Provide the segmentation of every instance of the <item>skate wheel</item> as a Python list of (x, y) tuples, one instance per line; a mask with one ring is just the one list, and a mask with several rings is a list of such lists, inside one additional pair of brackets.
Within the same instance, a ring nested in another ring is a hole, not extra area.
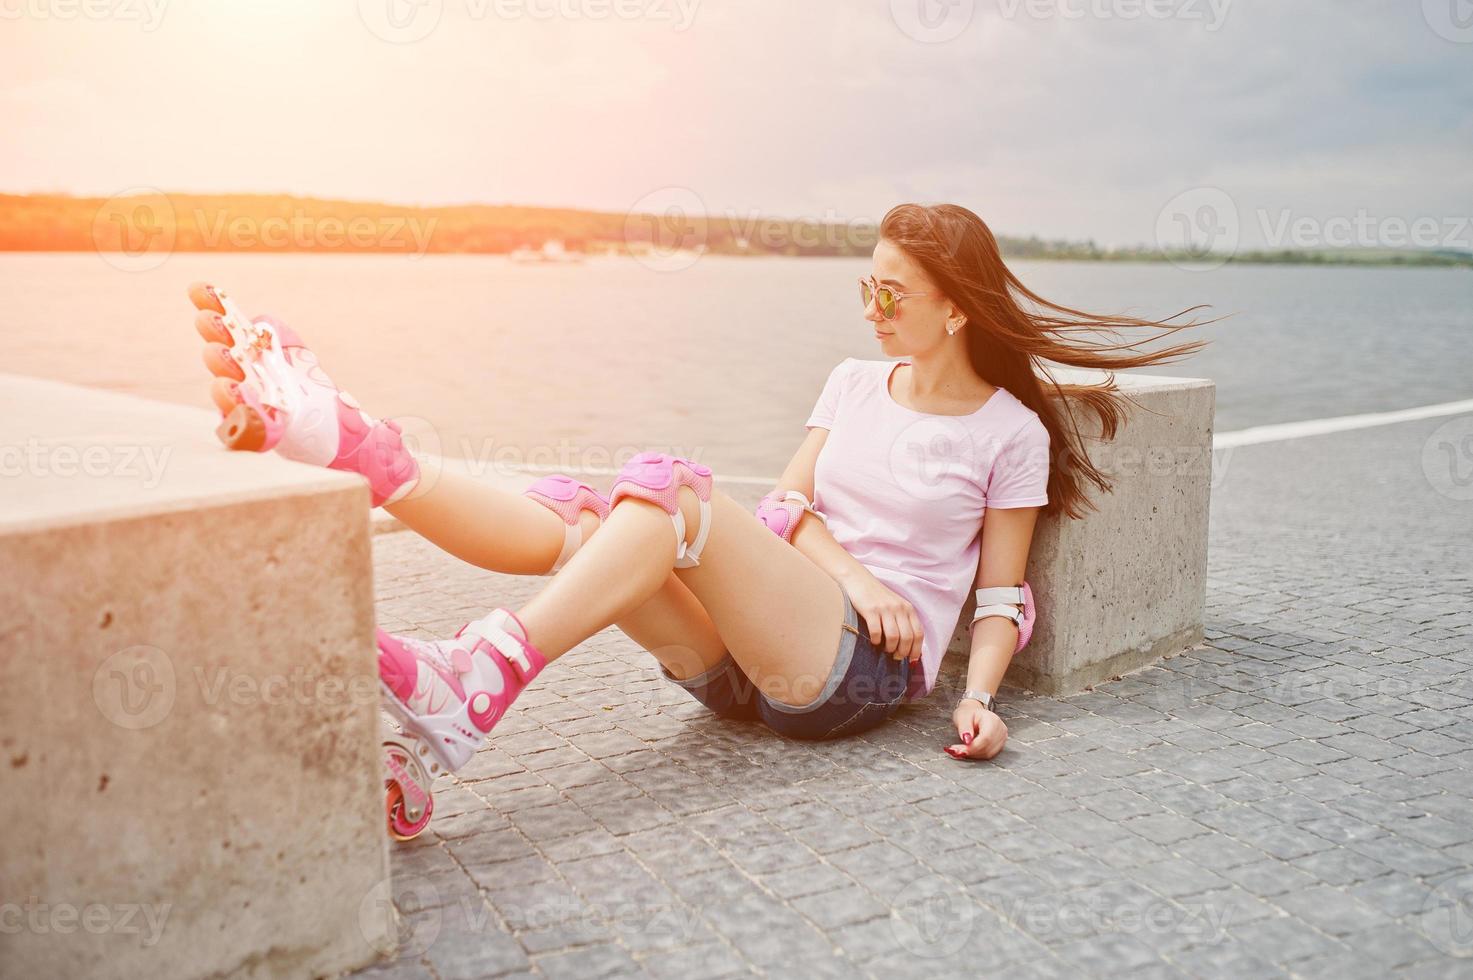
[(250, 406), (245, 404), (236, 404), (216, 430), (217, 437), (231, 450), (260, 452), (265, 450), (268, 433), (266, 423), (260, 414)]
[(225, 311), (219, 299), (214, 287), (204, 282), (195, 282), (189, 286), (188, 293), (192, 303), (199, 310), (211, 310), (222, 315)]
[(415, 838), (429, 825), (433, 810), (433, 798), (427, 801), (424, 814), (417, 822), (409, 823), (404, 816), (403, 793), (397, 782), (387, 780), (386, 813), (389, 833), (397, 841), (406, 842)]
[(215, 342), (207, 342), (201, 352), (203, 362), (209, 372), (215, 376), (231, 378), (237, 381), (244, 381), (245, 372), (226, 345)]

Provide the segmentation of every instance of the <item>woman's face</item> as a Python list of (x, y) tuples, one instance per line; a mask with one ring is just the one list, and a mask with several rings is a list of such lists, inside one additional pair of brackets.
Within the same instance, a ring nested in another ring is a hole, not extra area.
[(896, 300), (894, 319), (886, 320), (875, 298), (871, 299), (864, 312), (865, 318), (871, 322), (882, 353), (887, 357), (898, 358), (929, 350), (948, 339), (945, 327), (950, 304), (912, 258), (892, 242), (881, 239), (873, 252), (871, 274), (879, 285), (888, 286), (901, 293), (925, 293)]

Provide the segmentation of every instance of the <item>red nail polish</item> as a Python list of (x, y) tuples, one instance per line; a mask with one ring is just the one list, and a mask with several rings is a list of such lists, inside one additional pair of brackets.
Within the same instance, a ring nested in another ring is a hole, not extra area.
[(962, 742), (968, 746), (972, 743), (973, 737), (972, 733), (963, 733), (961, 736)]

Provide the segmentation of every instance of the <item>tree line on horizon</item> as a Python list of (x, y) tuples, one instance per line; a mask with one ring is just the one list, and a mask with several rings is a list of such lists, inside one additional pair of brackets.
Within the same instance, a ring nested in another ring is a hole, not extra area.
[[(713, 216), (689, 215), (674, 206), (662, 213), (620, 213), (504, 205), (420, 207), (278, 195), (220, 195), (164, 194), (155, 192), (103, 199), (57, 195), (0, 195), (0, 251), (57, 252), (107, 251), (138, 254), (152, 250), (187, 252), (314, 252), (507, 254), (557, 241), (571, 253), (620, 254), (687, 249), (725, 255), (868, 256), (877, 240), (877, 223), (835, 223), (735, 215)], [(1066, 259), (1096, 261), (1156, 261), (1198, 258), (1147, 247), (1103, 248), (1094, 243), (999, 235), (999, 245), (1009, 259)], [(1243, 252), (1232, 257), (1235, 262), (1473, 266), (1473, 254), (1454, 252), (1352, 252), (1283, 250)]]

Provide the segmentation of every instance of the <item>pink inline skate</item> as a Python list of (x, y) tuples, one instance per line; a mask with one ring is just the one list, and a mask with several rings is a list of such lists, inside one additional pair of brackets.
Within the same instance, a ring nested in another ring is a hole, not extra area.
[(402, 735), (384, 740), (389, 834), (401, 842), (417, 837), (429, 824), (433, 811), (432, 782), (440, 772), (454, 772), (466, 764), (510, 705), (547, 664), (546, 657), (525, 639), (526, 632), (512, 612), (498, 608), (479, 621), (466, 624), (452, 640), (424, 641), (378, 632), (379, 669), (388, 709), (402, 727)]
[(207, 342), (204, 354), (206, 365), (216, 377), (210, 394), (225, 417), (216, 434), (229, 449), (262, 452), (273, 450), (290, 459), (360, 474), (369, 481), (373, 506), (394, 502), (408, 492), (418, 479), (418, 465), (403, 443), (398, 425), (391, 421), (380, 421), (364, 413), (347, 393), (340, 391), (318, 365), (316, 357), (289, 328), (272, 317), (248, 318), (222, 289), (204, 284), (190, 286), (190, 298), (198, 309), (196, 328)]

